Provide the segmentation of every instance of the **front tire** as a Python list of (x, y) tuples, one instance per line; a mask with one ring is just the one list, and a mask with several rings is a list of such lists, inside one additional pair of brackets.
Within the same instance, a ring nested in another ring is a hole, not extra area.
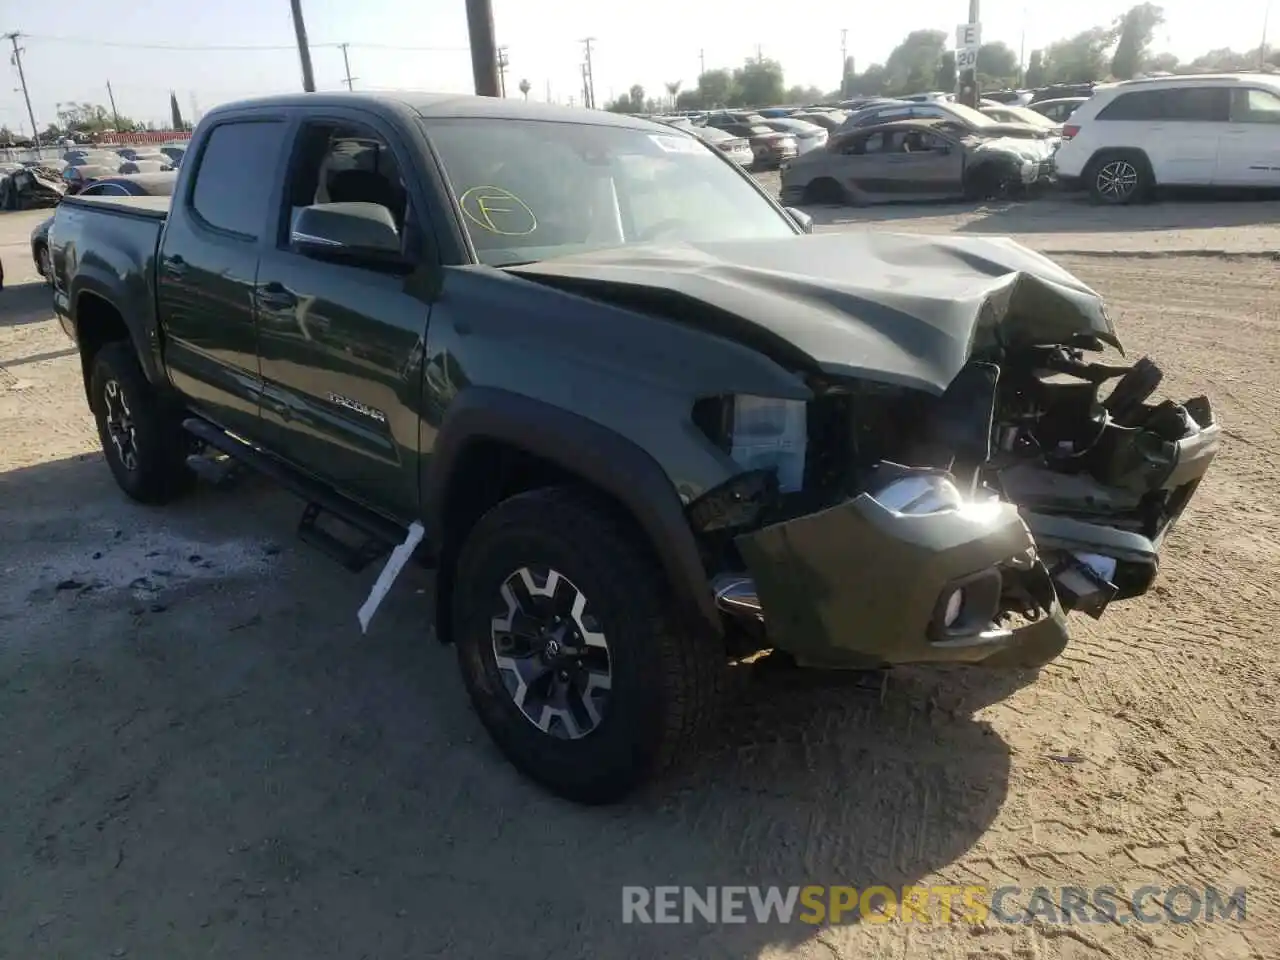
[(131, 345), (126, 342), (112, 342), (103, 346), (94, 357), (89, 386), (90, 402), (106, 460), (118, 484), (127, 495), (141, 503), (165, 504), (188, 491), (196, 479), (185, 463), (189, 445), (182, 430), (180, 413), (162, 398), (147, 380)]
[(53, 284), (53, 275), (50, 252), (46, 243), (38, 248), (38, 255), (39, 271), (46, 285), (52, 288)]
[(1100, 155), (1091, 163), (1087, 179), (1090, 194), (1094, 202), (1106, 205), (1125, 205), (1147, 198), (1154, 184), (1150, 169), (1144, 157), (1129, 152), (1113, 152)]
[(829, 177), (821, 177), (808, 184), (803, 192), (803, 202), (807, 205), (844, 205), (847, 200), (845, 192), (839, 182)]
[(527, 776), (564, 798), (583, 803), (610, 803), (669, 766), (699, 740), (717, 712), (725, 661), (713, 638), (680, 628), (670, 613), (672, 602), (661, 572), (624, 521), (589, 492), (555, 486), (519, 494), (491, 509), (473, 528), (459, 555), (453, 600), (457, 653), (466, 688), (484, 726), (507, 758)]

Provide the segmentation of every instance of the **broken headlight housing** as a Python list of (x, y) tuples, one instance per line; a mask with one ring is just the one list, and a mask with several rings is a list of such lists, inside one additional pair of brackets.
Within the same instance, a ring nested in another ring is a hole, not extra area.
[(745, 471), (771, 471), (777, 478), (779, 492), (790, 493), (802, 490), (808, 442), (807, 402), (750, 395), (707, 398), (695, 405), (693, 416), (695, 423)]

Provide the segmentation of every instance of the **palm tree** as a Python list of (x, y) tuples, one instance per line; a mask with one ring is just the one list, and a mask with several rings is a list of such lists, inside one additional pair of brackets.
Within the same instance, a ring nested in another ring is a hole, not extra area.
[(671, 107), (674, 109), (676, 101), (682, 82), (678, 80), (673, 82), (666, 82), (665, 87), (670, 97), (671, 103)]
[(524, 98), (527, 101), (531, 86), (530, 82), (527, 78), (521, 80), (518, 87)]

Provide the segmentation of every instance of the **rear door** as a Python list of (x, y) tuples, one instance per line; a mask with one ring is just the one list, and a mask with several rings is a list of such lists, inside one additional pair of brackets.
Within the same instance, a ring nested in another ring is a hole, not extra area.
[(164, 335), (165, 365), (175, 386), (190, 398), (198, 410), (227, 429), (252, 436), (258, 420), (261, 385), (253, 300), (261, 246), (268, 229), (270, 199), (281, 172), (287, 125), (284, 116), (252, 115), (218, 121), (203, 139), (180, 193), (174, 196), (157, 263), (157, 304)]
[(1273, 90), (1261, 87), (1238, 87), (1230, 91), (1230, 120), (1223, 129), (1215, 183), (1224, 185), (1273, 187), (1280, 186), (1280, 96)]
[(423, 185), (416, 179), (425, 148), (406, 141), (394, 126), (364, 111), (335, 109), (308, 115), (297, 131), (275, 232), (263, 252), (256, 297), (264, 391), (262, 428), (273, 449), (297, 466), (329, 482), (376, 510), (400, 518), (416, 515), (423, 346), (432, 304), (421, 276), (358, 261), (316, 260), (300, 252), (291, 238), (291, 223), (299, 207), (340, 202), (376, 203), (387, 208), (401, 233), (403, 255), (437, 278), (440, 264), (423, 217), (427, 206)]

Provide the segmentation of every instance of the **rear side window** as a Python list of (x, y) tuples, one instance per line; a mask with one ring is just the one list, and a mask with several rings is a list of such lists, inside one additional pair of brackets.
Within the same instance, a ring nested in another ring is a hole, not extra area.
[(284, 123), (277, 121), (235, 121), (218, 125), (210, 133), (199, 158), (191, 204), (194, 213), (207, 225), (251, 239), (257, 239), (262, 231), (284, 139)]
[(1121, 94), (1099, 112), (1096, 119), (1101, 120), (1124, 120), (1129, 121), (1162, 119), (1162, 91), (1144, 90)]

